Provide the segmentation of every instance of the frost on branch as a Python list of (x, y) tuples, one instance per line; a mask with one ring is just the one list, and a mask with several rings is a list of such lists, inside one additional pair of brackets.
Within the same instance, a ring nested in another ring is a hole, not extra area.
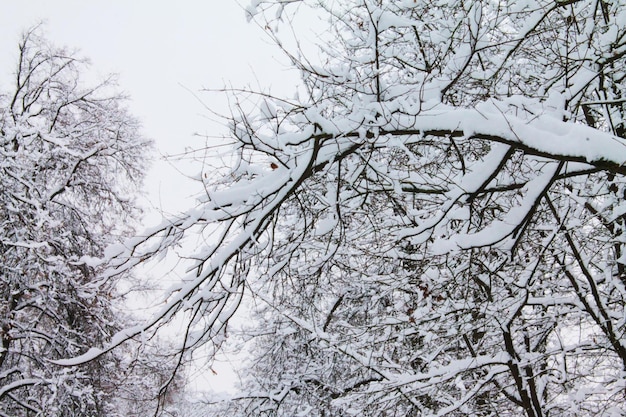
[[(199, 205), (131, 243), (113, 259), (119, 272), (198, 235), (209, 243), (186, 255), (189, 274), (167, 294), (161, 311), (139, 331), (151, 331), (182, 311), (191, 317), (183, 351), (207, 342), (218, 348), (225, 338), (228, 321), (247, 293), (255, 316), (242, 336), (254, 354), (244, 372), (241, 395), (216, 405), (216, 415), (480, 415), (485, 416), (620, 415), (626, 393), (624, 208), (626, 148), (624, 144), (625, 6), (619, 2), (467, 2), (363, 1), (254, 1), (256, 16), (303, 76), (298, 100), (238, 93), (231, 118), (233, 166), (222, 178), (202, 183), (205, 194)], [(310, 6), (326, 18), (333, 41), (322, 45), (318, 62), (287, 48), (272, 28)], [(243, 109), (255, 97), (260, 104), (257, 113)]]

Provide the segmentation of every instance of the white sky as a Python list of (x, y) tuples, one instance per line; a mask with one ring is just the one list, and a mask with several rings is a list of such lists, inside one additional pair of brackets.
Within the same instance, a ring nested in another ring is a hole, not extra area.
[[(294, 87), (285, 85), (286, 69), (278, 61), (284, 61), (276, 48), (270, 45), (259, 28), (246, 22), (244, 10), (235, 0), (208, 1), (194, 0), (180, 0), (176, 2), (141, 0), (22, 0), (18, 1), (0, 0), (0, 85), (14, 69), (17, 43), (23, 31), (39, 22), (45, 22), (44, 30), (52, 44), (80, 49), (80, 54), (91, 60), (93, 73), (102, 77), (110, 73), (118, 73), (120, 86), (131, 98), (131, 112), (143, 122), (145, 135), (155, 140), (160, 154), (174, 154), (183, 150), (185, 146), (201, 145), (203, 140), (192, 137), (195, 133), (217, 136), (225, 131), (207, 119), (210, 115), (193, 95), (202, 88), (220, 88), (229, 84), (240, 87), (248, 85), (265, 89), (272, 85), (285, 91)], [(156, 205), (161, 204), (169, 210), (183, 196), (175, 174), (162, 175), (165, 167), (158, 165), (146, 183), (153, 196), (158, 194)], [(225, 109), (226, 101), (213, 94), (198, 94), (205, 104), (220, 111)]]
[[(7, 88), (17, 55), (17, 45), (22, 32), (41, 21), (45, 22), (44, 32), (52, 44), (80, 50), (79, 55), (91, 59), (93, 75), (101, 78), (110, 73), (118, 73), (120, 88), (129, 95), (131, 112), (143, 123), (145, 136), (155, 139), (159, 153), (174, 154), (183, 151), (186, 146), (203, 145), (203, 140), (192, 136), (196, 133), (218, 136), (226, 131), (206, 118), (209, 114), (193, 95), (202, 88), (220, 88), (229, 84), (240, 87), (248, 85), (281, 94), (294, 90), (295, 75), (286, 71), (280, 52), (268, 43), (260, 29), (246, 22), (244, 10), (235, 0), (181, 0), (174, 2), (150, 0), (0, 0), (0, 90)], [(153, 204), (171, 212), (185, 207), (184, 198), (198, 190), (187, 186), (184, 179), (164, 163), (157, 163), (145, 182)], [(226, 114), (226, 101), (215, 94), (199, 94), (204, 104)], [(211, 385), (219, 390), (227, 370), (216, 368), (220, 374)]]

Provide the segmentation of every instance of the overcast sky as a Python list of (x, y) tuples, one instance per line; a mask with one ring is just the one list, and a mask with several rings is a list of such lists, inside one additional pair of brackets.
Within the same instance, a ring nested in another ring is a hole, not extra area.
[[(225, 132), (207, 118), (209, 114), (194, 96), (201, 88), (219, 88), (228, 85), (287, 90), (291, 87), (284, 80), (296, 78), (287, 74), (280, 52), (270, 45), (260, 29), (246, 20), (243, 8), (248, 0), (222, 0), (218, 1), (182, 0), (171, 2), (148, 0), (33, 0), (5, 1), (0, 1), (0, 83), (13, 71), (19, 38), (23, 31), (40, 22), (45, 22), (44, 30), (52, 44), (77, 49), (92, 62), (92, 74), (103, 77), (110, 73), (118, 73), (120, 86), (131, 98), (130, 109), (143, 122), (145, 135), (155, 139), (159, 153), (173, 154), (202, 141), (192, 135), (198, 133), (213, 136)], [(154, 204), (174, 211), (183, 191), (176, 175), (157, 164), (147, 182)], [(226, 101), (213, 94), (198, 94), (204, 104), (219, 111), (225, 111)]]
[[(293, 90), (295, 75), (287, 71), (279, 51), (268, 43), (260, 29), (246, 20), (243, 8), (234, 0), (204, 1), (181, 0), (174, 2), (147, 0), (22, 0), (18, 1), (0, 0), (0, 88), (5, 89), (15, 68), (18, 42), (23, 31), (44, 21), (44, 32), (52, 44), (80, 50), (79, 55), (91, 59), (92, 65), (90, 77), (101, 78), (111, 73), (118, 73), (120, 87), (131, 97), (130, 110), (143, 123), (145, 135), (155, 140), (159, 152), (165, 154), (180, 153), (186, 146), (203, 145), (204, 141), (192, 135), (198, 133), (217, 137), (226, 131), (208, 119), (209, 114), (193, 95), (203, 88), (219, 88), (230, 84), (241, 87), (247, 85), (280, 94)], [(156, 163), (147, 180), (147, 187), (152, 205), (171, 211), (185, 208), (182, 198), (198, 190), (188, 186), (182, 177), (162, 163)], [(226, 100), (211, 94), (199, 94), (205, 105), (226, 114)], [(219, 374), (212, 386), (219, 390), (228, 371), (217, 367)], [(157, 221), (153, 215), (148, 221)]]

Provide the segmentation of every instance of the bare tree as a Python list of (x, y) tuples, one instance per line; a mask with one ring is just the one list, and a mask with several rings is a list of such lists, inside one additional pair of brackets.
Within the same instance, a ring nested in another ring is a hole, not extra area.
[(105, 247), (130, 233), (139, 213), (134, 198), (144, 174), (145, 164), (144, 154), (152, 145), (139, 134), (139, 124), (124, 107), (124, 97), (115, 92), (114, 78), (87, 88), (80, 78), (87, 64), (68, 51), (48, 45), (37, 27), (24, 35), (20, 43), (12, 88), (0, 94), (0, 177), (3, 183), (0, 198), (0, 339), (0, 416), (116, 416), (116, 391), (128, 379), (125, 370), (120, 367), (125, 355), (107, 357), (83, 366), (67, 368), (50, 362), (82, 353), (95, 343), (106, 343), (112, 334), (128, 325), (127, 315), (115, 310), (118, 299), (115, 280), (101, 275), (104, 266), (93, 260), (103, 257)]
[[(184, 242), (186, 237), (209, 236), (207, 245), (186, 256), (189, 272), (181, 284), (166, 295), (163, 309), (143, 326), (120, 332), (113, 342), (70, 363), (93, 360), (129, 338), (155, 329), (184, 311), (190, 317), (182, 351), (209, 343), (218, 348), (246, 289), (256, 310), (256, 326), (246, 335), (255, 352), (241, 396), (223, 405), (231, 415), (330, 415), (423, 416), (438, 415), (529, 416), (623, 415), (626, 387), (624, 214), (625, 106), (626, 5), (621, 2), (589, 1), (464, 2), (255, 0), (248, 10), (303, 74), (298, 99), (277, 98), (252, 92), (237, 91), (230, 119), (233, 163), (223, 178), (201, 175), (205, 196), (198, 206), (131, 242), (112, 258), (112, 273), (122, 273), (143, 260)], [(288, 47), (282, 26), (308, 7), (327, 18), (331, 41), (320, 46), (322, 59), (314, 62)], [(253, 99), (260, 105), (255, 113), (244, 107)]]

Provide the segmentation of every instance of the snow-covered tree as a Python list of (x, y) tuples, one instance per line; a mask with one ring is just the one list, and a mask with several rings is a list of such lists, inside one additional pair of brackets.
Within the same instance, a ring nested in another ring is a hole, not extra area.
[(128, 324), (126, 315), (114, 309), (117, 298), (116, 280), (103, 278), (100, 272), (104, 267), (93, 260), (103, 257), (105, 247), (130, 233), (139, 213), (135, 204), (135, 196), (144, 174), (146, 152), (152, 145), (139, 134), (139, 124), (124, 107), (124, 97), (115, 92), (113, 78), (90, 87), (80, 80), (87, 64), (68, 51), (50, 46), (35, 27), (22, 38), (12, 81), (0, 94), (0, 337), (0, 416), (117, 416), (118, 389), (127, 389), (129, 376), (121, 365), (131, 361), (123, 355), (109, 356), (80, 367), (61, 367), (51, 361), (82, 353), (95, 343), (106, 343), (111, 335)]
[[(626, 148), (625, 122), (626, 2), (530, 0), (510, 2), (390, 0), (255, 0), (248, 10), (302, 73), (302, 87), (293, 98), (238, 92), (230, 121), (232, 143), (228, 171), (217, 180), (215, 168), (199, 174), (204, 194), (196, 207), (130, 242), (113, 256), (114, 271), (123, 272), (142, 260), (193, 239), (207, 242), (184, 256), (190, 272), (165, 298), (163, 308), (143, 326), (123, 331), (110, 343), (68, 363), (93, 360), (133, 336), (156, 329), (179, 313), (190, 319), (180, 350), (189, 350), (206, 343), (218, 348), (225, 338), (228, 322), (246, 294), (255, 317), (243, 336), (253, 356), (246, 370), (241, 396), (220, 405), (222, 415), (395, 416), (476, 415), (487, 416), (621, 416), (626, 398), (626, 255), (624, 251)], [(327, 20), (318, 58), (307, 57), (299, 48), (298, 28), (283, 30), (299, 12)], [(256, 99), (259, 107), (253, 113), (245, 106)], [(282, 38), (296, 32), (295, 43)]]

